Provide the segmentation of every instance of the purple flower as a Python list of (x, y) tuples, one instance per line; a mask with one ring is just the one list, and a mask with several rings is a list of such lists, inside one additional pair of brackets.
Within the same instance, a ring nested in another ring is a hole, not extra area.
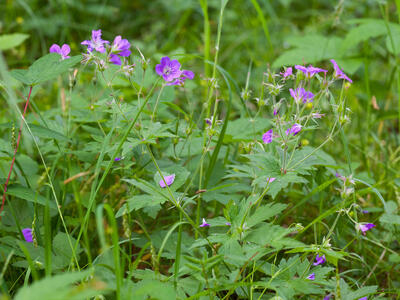
[(165, 182), (164, 184), (164, 180), (162, 178), (159, 182), (159, 184), (161, 188), (165, 188), (166, 186), (165, 183), (168, 185), (169, 186), (171, 186), (175, 179), (175, 174), (172, 174), (168, 176), (164, 176)]
[(49, 52), (52, 53), (56, 53), (60, 54), (63, 60), (69, 58), (68, 54), (70, 53), (70, 46), (68, 44), (64, 44), (61, 48), (59, 45), (55, 44), (54, 44), (50, 47)]
[(363, 298), (359, 298), (358, 300), (368, 300), (368, 297), (361, 297)]
[(367, 210), (362, 210), (362, 213), (366, 214), (370, 212)]
[(330, 294), (326, 296), (322, 299), (325, 300), (330, 300), (330, 296), (331, 298)]
[(273, 115), (276, 116), (277, 115), (277, 111), (276, 107), (273, 111)]
[(121, 65), (121, 61), (120, 57), (126, 57), (130, 56), (131, 52), (129, 49), (131, 45), (130, 44), (127, 39), (122, 39), (121, 36), (116, 36), (113, 42), (111, 50), (112, 54), (110, 54), (110, 62), (117, 65)]
[(326, 115), (324, 114), (316, 113), (312, 113), (312, 117), (315, 118), (321, 118)]
[(272, 142), (273, 136), (273, 130), (271, 129), (269, 130), (263, 134), (262, 139), (265, 144), (268, 144)]
[(230, 222), (226, 222), (225, 225), (230, 226), (231, 226), (231, 223)]
[(325, 73), (329, 71), (320, 68), (316, 68), (311, 65), (310, 65), (307, 67), (299, 65), (296, 65), (295, 68), (300, 71), (304, 73), (308, 79), (309, 78), (313, 77), (316, 73), (324, 72)]
[(122, 159), (122, 157), (117, 157), (113, 160), (115, 161), (118, 162), (116, 161), (121, 161)]
[(201, 227), (208, 227), (211, 225), (207, 223), (204, 218), (202, 220), (202, 224), (198, 226)]
[(194, 73), (192, 71), (188, 70), (183, 70), (180, 77), (174, 80), (173, 82), (168, 83), (166, 84), (170, 86), (173, 85), (178, 85), (182, 86), (184, 83), (186, 79), (188, 79), (192, 80), (194, 77)]
[(291, 75), (292, 75), (292, 67), (289, 67), (288, 69), (287, 67), (283, 73), (281, 71), (281, 75), (284, 77), (282, 78), (286, 78)]
[(332, 59), (330, 60), (334, 67), (335, 72), (334, 76), (337, 78), (344, 79), (352, 83), (352, 80), (340, 69), (335, 60)]
[(305, 90), (305, 89), (301, 87), (294, 90), (293, 89), (289, 89), (291, 95), (294, 99), (296, 103), (298, 103), (302, 101), (303, 103), (312, 102), (314, 97), (314, 94), (311, 92)]
[(89, 48), (87, 48), (88, 52), (93, 52), (91, 51), (95, 50), (101, 53), (104, 53), (106, 50), (104, 46), (104, 44), (109, 44), (109, 41), (103, 40), (102, 41), (101, 36), (102, 34), (100, 29), (98, 30), (92, 30), (92, 39), (90, 40), (86, 40), (80, 43), (83, 45), (85, 45)]
[(312, 273), (306, 278), (313, 281), (314, 279), (315, 281), (315, 273)]
[(315, 259), (315, 262), (312, 264), (315, 266), (325, 263), (326, 261), (325, 255), (319, 256), (318, 254)]
[(367, 223), (363, 224), (359, 224), (359, 229), (362, 231), (363, 235), (366, 235), (366, 232), (372, 228), (376, 226), (377, 225), (375, 225), (372, 223)]
[(296, 123), (290, 128), (289, 128), (285, 131), (287, 136), (288, 135), (293, 134), (293, 136), (294, 136), (301, 131), (302, 127), (300, 124)]
[(276, 178), (270, 177), (268, 177), (267, 180), (268, 183), (271, 183), (276, 180)]
[(155, 69), (157, 74), (161, 76), (162, 76), (165, 81), (170, 82), (180, 77), (182, 73), (180, 69), (181, 65), (178, 61), (179, 60), (172, 60), (168, 57), (163, 57), (160, 62), (160, 64), (157, 64)]
[(24, 228), (23, 230), (22, 228), (22, 233), (26, 241), (27, 242), (32, 243), (33, 241), (32, 229), (30, 228)]

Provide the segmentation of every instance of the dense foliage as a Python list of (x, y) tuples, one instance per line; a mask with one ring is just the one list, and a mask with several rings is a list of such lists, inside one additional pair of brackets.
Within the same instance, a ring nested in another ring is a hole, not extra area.
[(0, 114), (0, 184), (3, 193), (0, 215), (0, 299), (335, 299), (400, 299), (400, 143), (399, 126), (400, 104), (400, 73), (398, 57), (400, 49), (400, 1), (258, 1), (201, 0), (107, 1), (19, 1), (0, 2), (0, 98), (3, 104)]

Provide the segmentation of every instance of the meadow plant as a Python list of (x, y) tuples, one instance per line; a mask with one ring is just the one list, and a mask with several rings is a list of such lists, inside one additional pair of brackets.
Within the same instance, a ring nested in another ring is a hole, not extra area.
[[(347, 82), (353, 83), (333, 59), (329, 69), (301, 65), (289, 66), (277, 74), (268, 69), (254, 92), (246, 85), (242, 93), (235, 92), (235, 81), (216, 61), (210, 65), (212, 77), (204, 78), (205, 95), (196, 91), (201, 79), (186, 67), (196, 63), (195, 57), (190, 55), (162, 56), (159, 61), (146, 59), (140, 50), (118, 34), (111, 43), (102, 39), (101, 29), (93, 30), (91, 39), (83, 41), (84, 53), (74, 56), (67, 44), (50, 46), (50, 53), (37, 61), (27, 70), (15, 70), (10, 73), (29, 88), (28, 104), (33, 87), (56, 78), (66, 86), (65, 106), (49, 114), (37, 110), (29, 117), (22, 116), (22, 124), (26, 127), (40, 157), (42, 177), (28, 178), (24, 172), (32, 160), (27, 158), (17, 166), (11, 190), (7, 186), (18, 148), (17, 144), (3, 195), (8, 195), (7, 205), (1, 213), (4, 231), (1, 238), (7, 259), (3, 272), (10, 278), (7, 282), (19, 282), (15, 270), (25, 270), (27, 284), (31, 279), (36, 283), (23, 287), (16, 295), (19, 300), (31, 289), (57, 279), (55, 286), (70, 296), (80, 291), (83, 299), (91, 297), (98, 299), (294, 299), (365, 299), (377, 291), (377, 286), (349, 285), (348, 276), (341, 266), (352, 260), (364, 261), (357, 253), (350, 254), (339, 246), (339, 233), (362, 246), (379, 227), (371, 223), (369, 214), (363, 214), (355, 193), (357, 179), (322, 149), (329, 143), (338, 144), (338, 137), (351, 119), (346, 103)], [(304, 206), (308, 201), (316, 216), (312, 221), (304, 217)], [(234, 100), (240, 103), (243, 114), (234, 116), (231, 110)], [(325, 198), (315, 207), (314, 195), (324, 192)], [(314, 230), (315, 238), (304, 235), (308, 230)]]

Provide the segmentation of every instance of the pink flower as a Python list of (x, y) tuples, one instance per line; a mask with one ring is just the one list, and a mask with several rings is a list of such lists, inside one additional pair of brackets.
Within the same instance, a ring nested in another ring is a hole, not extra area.
[(209, 227), (210, 225), (210, 223), (209, 225), (204, 218), (202, 220), (202, 224), (198, 226), (201, 227)]
[(292, 67), (288, 67), (290, 68), (286, 68), (284, 72), (282, 73), (281, 74), (283, 78), (287, 78), (288, 76), (292, 75)]
[(359, 229), (362, 231), (363, 235), (366, 235), (366, 232), (372, 228), (376, 226), (377, 225), (375, 225), (372, 223), (367, 223), (363, 224), (359, 224)]
[(333, 64), (335, 72), (334, 76), (341, 79), (344, 79), (350, 82), (351, 84), (352, 82), (352, 80), (340, 69), (335, 60), (331, 59), (331, 63)]
[(276, 180), (276, 178), (270, 177), (268, 177), (267, 180), (268, 183), (271, 183)]
[(304, 73), (308, 79), (309, 78), (313, 77), (316, 74), (322, 72), (324, 72), (325, 73), (329, 71), (323, 69), (314, 67), (311, 65), (310, 65), (307, 67), (299, 65), (296, 65), (295, 68), (300, 71)]
[(49, 52), (52, 53), (57, 53), (61, 55), (62, 59), (63, 60), (69, 58), (68, 54), (70, 53), (70, 46), (68, 44), (64, 44), (61, 48), (59, 45), (55, 44), (54, 44), (50, 47)]
[(162, 178), (159, 182), (159, 184), (161, 188), (165, 188), (166, 187), (165, 182), (168, 186), (171, 186), (175, 179), (175, 174), (171, 174), (173, 175), (165, 176), (164, 175), (165, 183), (164, 181)]
[(30, 228), (25, 228), (21, 230), (23, 231), (22, 232), (24, 237), (26, 241), (26, 242), (30, 243), (34, 242), (33, 241), (32, 229)]

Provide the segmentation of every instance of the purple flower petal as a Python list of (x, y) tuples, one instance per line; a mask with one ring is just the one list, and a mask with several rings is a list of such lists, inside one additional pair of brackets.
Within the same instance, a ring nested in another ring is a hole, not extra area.
[(277, 179), (273, 177), (268, 177), (267, 180), (268, 183), (271, 183)]
[(290, 68), (286, 68), (284, 72), (282, 73), (281, 74), (283, 78), (287, 78), (287, 77), (292, 75), (292, 67), (288, 67)]
[(59, 54), (61, 53), (61, 49), (59, 45), (55, 44), (54, 44), (50, 47), (49, 52), (52, 53), (59, 53)]
[(268, 144), (272, 142), (273, 136), (273, 130), (271, 129), (269, 130), (263, 134), (262, 139), (265, 144)]
[(343, 79), (349, 81), (351, 84), (352, 82), (352, 80), (340, 69), (338, 65), (334, 59), (332, 59), (330, 60), (333, 65), (335, 72), (334, 76), (337, 78)]
[(358, 300), (368, 300), (368, 297), (361, 297), (363, 298), (359, 298)]
[(359, 228), (362, 232), (365, 235), (367, 231), (376, 226), (375, 224), (371, 223), (366, 223), (364, 224), (359, 224)]
[(315, 281), (315, 273), (312, 273), (306, 278), (313, 281), (314, 279)]
[(116, 161), (121, 161), (123, 159), (121, 157), (117, 157), (113, 160), (115, 161), (118, 162)]
[(156, 64), (155, 70), (158, 75), (162, 76), (167, 83), (167, 85), (183, 85), (186, 79), (194, 79), (194, 72), (187, 70), (180, 70), (181, 65), (177, 59), (172, 60), (168, 57), (164, 57), (160, 60), (160, 64)]
[(204, 218), (202, 220), (202, 224), (198, 226), (201, 227), (209, 227), (210, 225), (210, 223), (209, 225)]
[(92, 30), (92, 38), (90, 41), (88, 40), (81, 42), (82, 45), (86, 45), (87, 47), (88, 52), (93, 52), (91, 51), (95, 50), (99, 52), (104, 54), (105, 50), (104, 44), (109, 44), (109, 41), (103, 40), (102, 41), (101, 36), (102, 34), (100, 29), (98, 30)]
[(292, 135), (294, 136), (300, 132), (302, 128), (303, 127), (299, 124), (297, 123), (296, 122), (293, 126), (285, 131), (286, 135), (294, 134)]
[(162, 178), (159, 182), (159, 184), (161, 188), (165, 188), (166, 187), (165, 183), (169, 186), (171, 186), (175, 179), (175, 174), (172, 174), (168, 176), (164, 176), (165, 182), (164, 181)]
[(312, 264), (315, 266), (325, 263), (326, 261), (325, 255), (319, 256), (318, 254), (315, 259), (315, 262)]
[(52, 53), (56, 53), (60, 54), (63, 60), (69, 58), (68, 54), (70, 53), (70, 46), (66, 44), (65, 43), (62, 47), (58, 46), (60, 45), (54, 44), (50, 47), (49, 52)]
[(33, 240), (32, 229), (30, 228), (24, 228), (23, 230), (22, 228), (22, 233), (27, 243), (28, 242), (30, 243), (34, 241)]
[(230, 222), (226, 222), (225, 225), (230, 226), (231, 226), (231, 223)]
[(300, 71), (304, 73), (308, 79), (309, 78), (313, 77), (316, 74), (322, 72), (324, 72), (325, 73), (329, 71), (323, 69), (314, 67), (311, 65), (310, 65), (307, 67), (302, 66), (298, 65), (296, 65), (295, 68)]
[(115, 54), (110, 54), (110, 58), (109, 61), (114, 64), (117, 65), (121, 65), (121, 60), (119, 56)]

